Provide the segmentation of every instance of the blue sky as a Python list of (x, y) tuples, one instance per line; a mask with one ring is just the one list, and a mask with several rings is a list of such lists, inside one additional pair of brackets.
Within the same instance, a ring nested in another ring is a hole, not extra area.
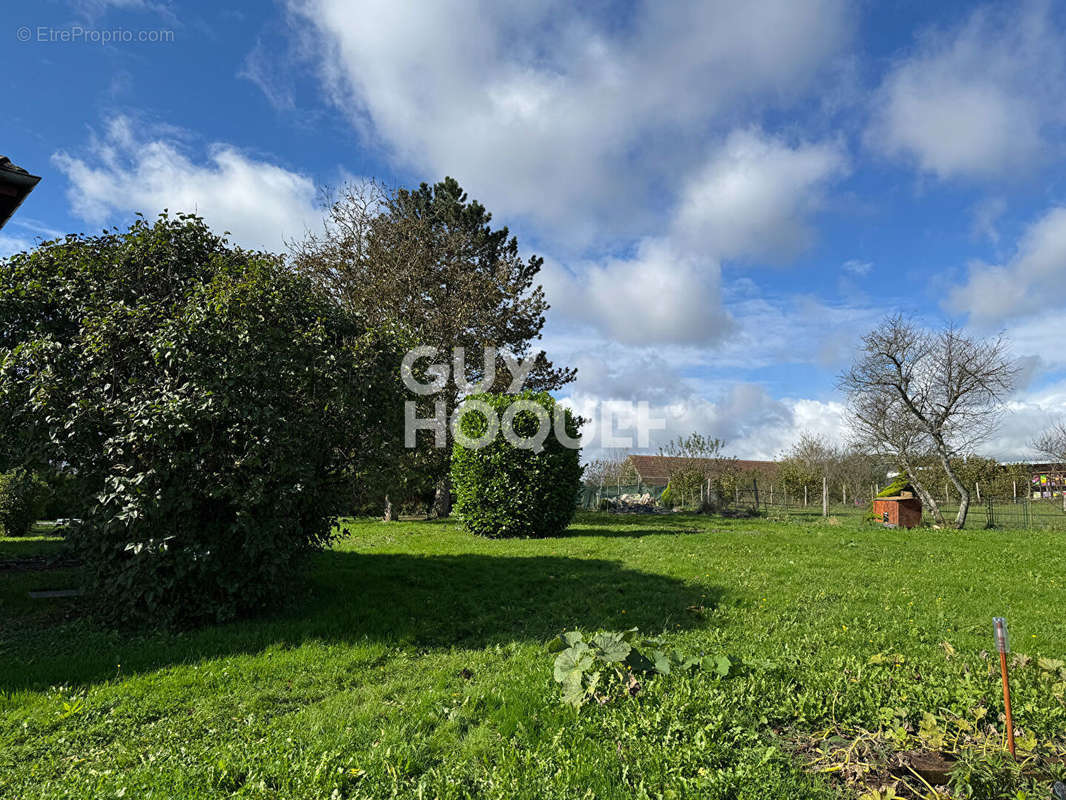
[(517, 234), (524, 248), (547, 258), (543, 279), (552, 306), (543, 344), (555, 360), (579, 366), (580, 378), (565, 394), (584, 411), (610, 401), (647, 400), (669, 419), (665, 437), (696, 429), (721, 437), (741, 457), (773, 457), (805, 431), (844, 437), (835, 380), (857, 336), (887, 312), (906, 311), (934, 323), (953, 320), (981, 334), (1006, 331), (1024, 377), (987, 452), (1004, 457), (1024, 456), (1035, 431), (1066, 408), (1066, 4), (846, 3), (839, 0), (580, 4), (542, 0), (520, 6), (448, 0), (421, 4), (319, 0), (223, 4), (142, 0), (54, 0), (6, 8), (0, 64), (5, 102), (3, 153), (45, 179), (0, 236), (0, 254), (31, 246), (37, 238), (127, 223), (135, 212), (194, 209), (241, 244), (274, 249), (321, 221), (321, 190), (363, 175), (406, 186), (453, 175)]

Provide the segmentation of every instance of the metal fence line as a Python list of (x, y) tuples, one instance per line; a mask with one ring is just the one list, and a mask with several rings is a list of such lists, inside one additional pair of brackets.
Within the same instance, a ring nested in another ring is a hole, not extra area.
[[(807, 498), (806, 505), (802, 494), (794, 495), (777, 486), (772, 492), (768, 486), (755, 485), (739, 488), (724, 498), (718, 498), (714, 505), (720, 511), (735, 513), (755, 511), (768, 517), (782, 517), (814, 521), (826, 517), (849, 518), (865, 518), (871, 513), (872, 489), (845, 503), (828, 499), (823, 506), (823, 497)], [(1066, 530), (1066, 511), (1061, 497), (1034, 499), (1025, 495), (1011, 496), (989, 495), (982, 492), (981, 500), (972, 497), (965, 529)], [(652, 487), (639, 483), (594, 487), (582, 487), (577, 498), (578, 509), (593, 510), (600, 508), (600, 501), (626, 495), (649, 495), (658, 502), (665, 487)], [(951, 525), (958, 510), (958, 504), (939, 505), (946, 524)], [(703, 497), (696, 497), (684, 503), (677, 501), (676, 506), (686, 510), (697, 510)], [(923, 512), (923, 521), (927, 523), (932, 520), (926, 508)]]

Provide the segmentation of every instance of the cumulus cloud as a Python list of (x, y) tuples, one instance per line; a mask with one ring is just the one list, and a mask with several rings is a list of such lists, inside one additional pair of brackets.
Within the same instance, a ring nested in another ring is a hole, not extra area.
[(138, 211), (152, 217), (163, 209), (198, 213), (217, 231), (229, 230), (234, 241), (244, 246), (280, 251), (285, 239), (301, 235), (307, 228), (319, 225), (323, 214), (315, 207), (316, 186), (310, 177), (249, 155), (232, 146), (220, 143), (210, 145), (203, 160), (192, 159), (172, 130), (156, 137), (140, 137), (132, 120), (121, 115), (109, 121), (104, 137), (92, 141), (83, 156), (58, 151), (53, 157), (53, 163), (70, 181), (68, 196), (75, 214), (91, 224), (102, 224)]
[(604, 429), (610, 424), (609, 436), (629, 438), (634, 447), (623, 449), (655, 452), (669, 441), (696, 431), (725, 441), (725, 451), (740, 458), (773, 460), (778, 457), (805, 433), (823, 434), (836, 441), (843, 441), (843, 408), (839, 403), (795, 398), (776, 399), (759, 383), (733, 382), (711, 397), (702, 395), (683, 383), (672, 385), (673, 396), (649, 400), (649, 418), (665, 421), (664, 429), (650, 431), (648, 446), (640, 447), (637, 441), (637, 411), (631, 398), (620, 399), (588, 390), (579, 377), (578, 386), (562, 401), (591, 422), (583, 430), (585, 459), (593, 458), (606, 453)]
[(1036, 163), (1049, 150), (1049, 127), (1062, 125), (1066, 92), (1064, 88), (1064, 39), (1049, 17), (1047, 3), (1031, 3), (1020, 9), (1012, 4), (979, 9), (957, 30), (927, 32), (911, 55), (897, 64), (886, 76), (874, 100), (874, 114), (868, 140), (886, 155), (910, 159), (922, 170), (943, 178), (980, 178), (1001, 176)]
[(634, 3), (622, 16), (597, 14), (601, 7), (545, 0), (516, 6), (451, 0), (415, 6), (380, 0), (352, 4), (346, 0), (289, 0), (291, 17), (318, 33), (313, 48), (332, 96), (370, 140), (380, 143), (400, 164), (433, 174), (453, 174), (502, 216), (525, 215), (562, 237), (594, 239), (656, 222), (647, 200), (665, 184), (674, 186), (704, 157), (700, 147), (710, 123), (732, 125), (740, 107), (795, 104), (846, 40), (852, 27), (848, 5), (842, 0), (757, 0), (743, 5), (727, 2)]
[(767, 136), (756, 130), (737, 130), (730, 134), (724, 143), (684, 185), (674, 221), (675, 236), (693, 250), (712, 253), (719, 258), (761, 258), (781, 260), (793, 257), (808, 247), (814, 238), (808, 220), (821, 202), (824, 183), (844, 172), (846, 160), (841, 147), (832, 143), (809, 143), (792, 147), (782, 140)]
[(1038, 459), (1042, 456), (1031, 446), (1034, 439), (1054, 422), (1066, 418), (1066, 382), (1057, 382), (1036, 391), (1024, 393), (1008, 402), (998, 425), (990, 437), (981, 447), (982, 454), (1002, 460), (1015, 460)]
[(1044, 216), (1029, 226), (1019, 241), (1014, 256), (1003, 265), (992, 265), (977, 261), (970, 265), (967, 283), (950, 290), (945, 306), (951, 311), (969, 314), (972, 321), (978, 324), (993, 323), (1015, 315), (1034, 313), (1053, 307), (1062, 309), (1063, 297), (1058, 289), (1066, 279), (1066, 207), (1056, 207), (1046, 212)]
[(549, 266), (543, 276), (546, 294), (557, 314), (569, 320), (592, 326), (608, 337), (621, 343), (650, 345), (658, 343), (700, 344), (715, 341), (732, 328), (731, 319), (722, 307), (720, 289), (720, 268), (716, 261), (685, 254), (663, 239), (646, 239), (639, 243), (636, 254), (629, 259), (609, 259), (599, 263), (583, 264), (577, 274), (556, 265)]
[(730, 315), (724, 308), (721, 287), (721, 262), (726, 259), (755, 258), (780, 259), (796, 255), (812, 242), (808, 219), (817, 207), (826, 182), (843, 171), (845, 158), (836, 144), (801, 144), (794, 146), (756, 130), (738, 130), (712, 150), (703, 168), (688, 180), (663, 234), (639, 239), (632, 256), (576, 263), (573, 272), (552, 263), (545, 270), (545, 293), (559, 316), (595, 327), (613, 339), (626, 344), (711, 344), (737, 331)]

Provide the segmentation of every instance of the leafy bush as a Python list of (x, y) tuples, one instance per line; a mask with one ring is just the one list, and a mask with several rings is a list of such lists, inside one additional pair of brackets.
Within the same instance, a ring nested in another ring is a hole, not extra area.
[(669, 483), (662, 493), (659, 499), (659, 504), (665, 508), (672, 508), (675, 504), (675, 503)]
[(391, 335), (370, 332), (276, 256), (232, 248), (194, 216), (162, 217), (153, 224), (141, 219), (126, 232), (89, 237), (71, 236), (8, 259), (0, 279), (0, 435), (8, 446), (46, 463), (69, 465), (94, 500), (76, 514), (84, 521), (70, 529), (70, 544), (84, 561), (91, 594), (110, 618), (165, 623), (228, 619), (275, 601), (295, 573), (303, 554), (330, 541), (333, 515), (345, 509), (355, 483), (376, 475), (392, 444), (402, 445), (402, 393), (396, 367), (401, 357)]
[(25, 536), (31, 531), (32, 527), (43, 515), (48, 495), (48, 486), (38, 475), (26, 469), (18, 468), (0, 474), (0, 533), (7, 536)]
[(684, 657), (676, 651), (666, 649), (658, 639), (642, 638), (637, 627), (621, 632), (599, 632), (586, 641), (581, 631), (570, 631), (548, 643), (548, 651), (557, 653), (554, 665), (554, 680), (562, 686), (562, 702), (578, 708), (592, 699), (602, 705), (614, 699), (635, 696), (644, 688), (637, 676), (665, 675), (699, 668), (721, 679), (737, 675), (743, 670), (742, 661), (725, 655), (692, 657)]
[[(456, 441), (452, 451), (451, 477), (456, 500), (454, 512), (470, 531), (488, 537), (542, 537), (560, 534), (568, 526), (576, 510), (574, 499), (579, 490), (582, 473), (579, 449), (567, 447), (556, 438), (553, 424), (539, 451), (517, 447), (506, 440), (502, 428), (491, 442), (480, 448), (469, 448)], [(553, 397), (543, 392), (525, 391), (517, 395), (483, 394), (471, 398), (487, 404), (501, 420), (508, 408), (518, 401), (531, 401), (546, 410), (549, 421), (554, 420), (556, 405)], [(480, 412), (469, 411), (460, 417), (459, 431), (473, 439), (486, 434), (488, 422)], [(533, 411), (521, 410), (514, 414), (513, 428), (519, 437), (533, 437), (542, 423)], [(565, 433), (572, 438), (577, 438), (579, 420), (565, 409)]]

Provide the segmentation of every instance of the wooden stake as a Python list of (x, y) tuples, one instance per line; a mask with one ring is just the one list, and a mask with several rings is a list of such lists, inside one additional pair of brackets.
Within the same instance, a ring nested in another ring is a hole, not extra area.
[(828, 481), (827, 476), (823, 476), (822, 499), (822, 504), (823, 518), (828, 517)]
[(1006, 622), (1005, 618), (997, 617), (994, 620), (994, 630), (996, 646), (999, 653), (1002, 679), (1008, 748), (1013, 758), (1016, 758), (1008, 673), (1007, 661), (1006, 657), (1009, 650), (1009, 645)]

